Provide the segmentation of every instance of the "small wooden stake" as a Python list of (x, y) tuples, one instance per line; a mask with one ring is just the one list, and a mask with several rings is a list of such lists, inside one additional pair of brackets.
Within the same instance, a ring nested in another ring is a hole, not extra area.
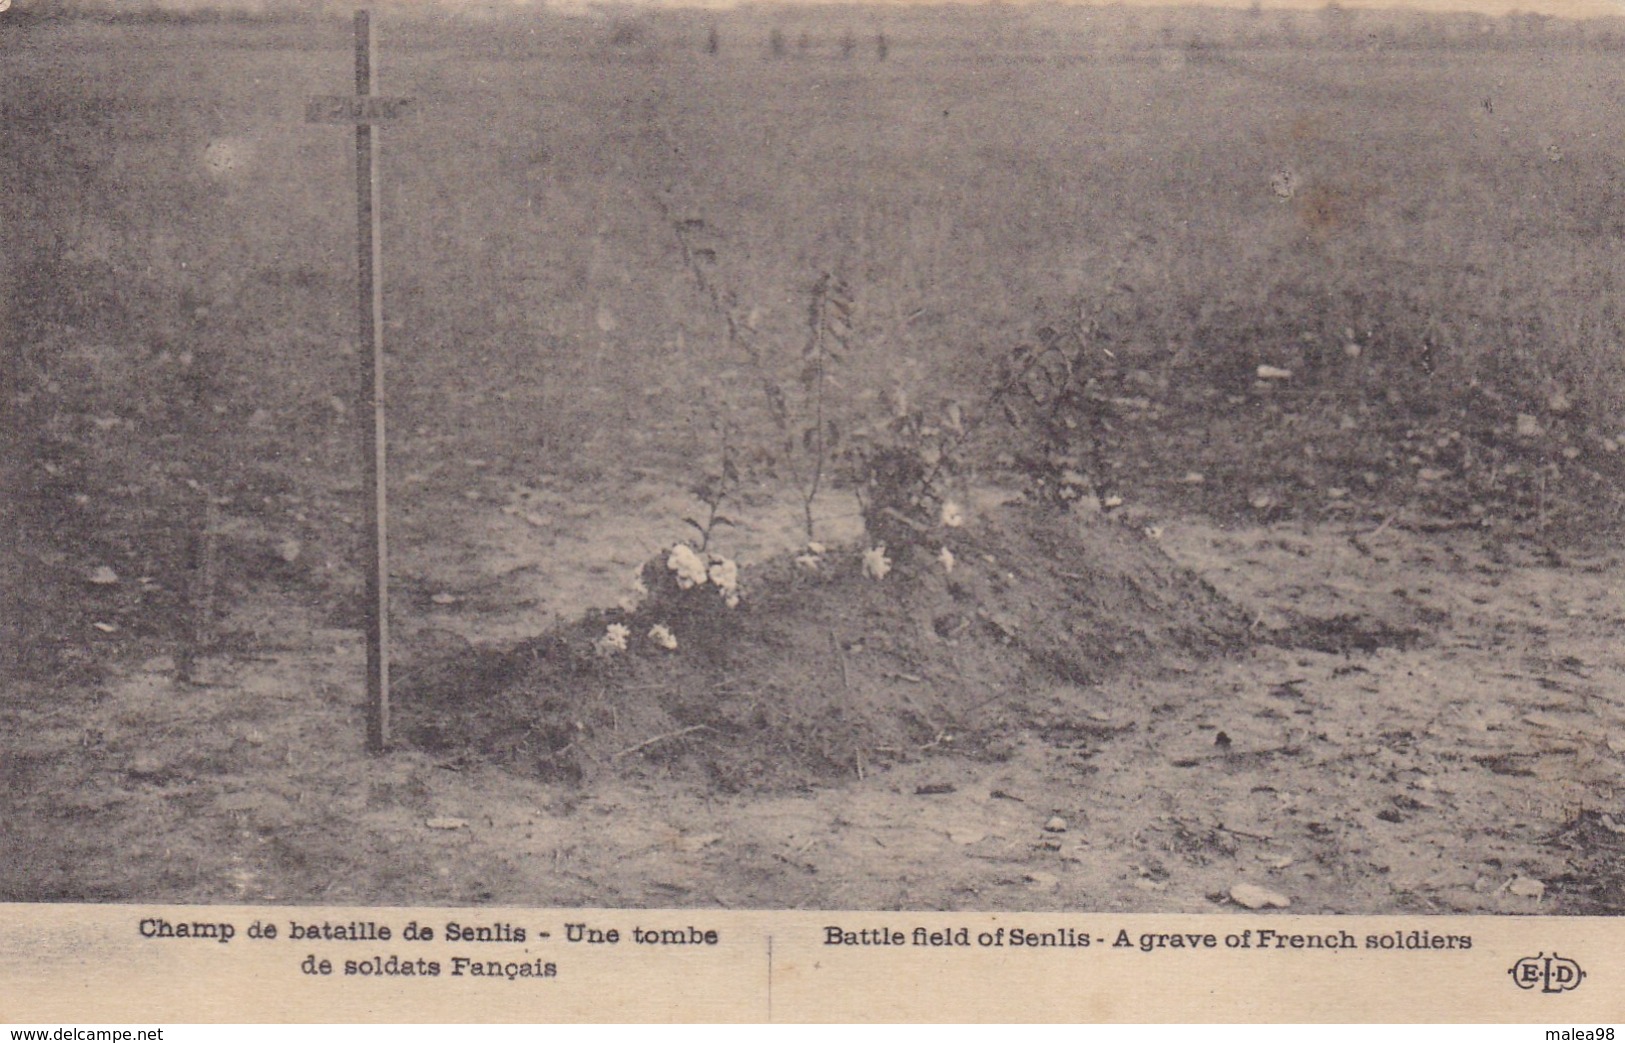
[[(366, 607), (367, 641), (367, 747), (372, 753), (382, 752), (389, 744), (388, 602), (386, 456), (380, 217), (378, 205), (377, 140), (371, 122), (356, 122), (356, 161), (359, 339), (363, 364), (358, 418), (361, 422), (366, 529), (368, 534)], [(361, 9), (355, 15), (356, 95), (362, 99), (372, 94), (372, 36), (369, 12)]]

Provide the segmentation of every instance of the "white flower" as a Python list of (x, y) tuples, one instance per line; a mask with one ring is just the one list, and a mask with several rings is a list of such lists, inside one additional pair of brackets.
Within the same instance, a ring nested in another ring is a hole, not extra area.
[(676, 650), (678, 642), (675, 636), (669, 628), (663, 624), (656, 624), (649, 629), (648, 636), (651, 641), (661, 647), (668, 650)]
[(726, 606), (731, 609), (737, 607), (740, 602), (740, 595), (736, 592), (730, 592), (725, 595), (724, 600)]
[(599, 652), (606, 655), (626, 650), (628, 646), (628, 639), (630, 635), (630, 629), (623, 624), (615, 623), (608, 626), (604, 635), (595, 643)]
[(884, 578), (891, 570), (892, 563), (886, 555), (885, 545), (881, 545), (863, 552), (862, 559), (863, 570), (866, 575), (878, 581)]
[(667, 568), (675, 573), (679, 587), (684, 590), (707, 583), (707, 565), (689, 545), (683, 543), (674, 546), (668, 557)]
[(713, 556), (708, 575), (711, 583), (717, 586), (725, 595), (733, 593), (737, 589), (738, 581), (738, 567), (736, 562), (719, 556)]
[(949, 548), (945, 546), (939, 551), (938, 560), (944, 568), (945, 572), (952, 572), (956, 562), (955, 557)]
[(806, 546), (806, 550), (809, 554), (816, 555), (821, 555), (827, 552), (827, 547), (820, 542), (814, 541), (810, 541)]
[(963, 525), (965, 520), (963, 510), (958, 504), (951, 501), (945, 501), (942, 506), (940, 514), (941, 523), (946, 527), (957, 528)]
[(821, 560), (816, 554), (803, 554), (795, 558), (796, 565), (809, 570), (816, 571), (820, 566)]

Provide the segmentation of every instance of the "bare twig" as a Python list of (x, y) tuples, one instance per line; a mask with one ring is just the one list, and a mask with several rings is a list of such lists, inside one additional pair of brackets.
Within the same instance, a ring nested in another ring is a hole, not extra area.
[(1389, 528), (1397, 518), (1397, 514), (1390, 514), (1377, 528), (1368, 533), (1364, 534), (1364, 539), (1371, 539), (1381, 534)]
[(709, 726), (701, 724), (658, 735), (632, 746), (617, 752), (614, 757), (619, 758), (647, 748), (661, 742), (677, 738), (703, 730), (709, 730)]
[(839, 667), (843, 689), (850, 689), (850, 683), (848, 669), (844, 653), (833, 628), (828, 631), (830, 643)]
[(929, 527), (910, 518), (894, 507), (887, 507), (882, 509), (882, 513), (900, 522), (922, 534), (929, 532)]

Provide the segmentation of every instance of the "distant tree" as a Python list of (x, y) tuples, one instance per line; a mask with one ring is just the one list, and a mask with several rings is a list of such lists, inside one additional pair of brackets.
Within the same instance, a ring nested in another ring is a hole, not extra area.
[(1319, 11), (1323, 37), (1335, 42), (1343, 42), (1349, 34), (1354, 15), (1337, 0), (1329, 0)]
[(876, 48), (877, 60), (883, 61), (887, 58), (889, 51), (888, 43), (884, 31), (877, 33)]
[(1245, 27), (1238, 32), (1238, 36), (1246, 41), (1249, 45), (1256, 46), (1262, 45), (1266, 42), (1268, 33), (1263, 18), (1263, 9), (1261, 0), (1253, 0), (1246, 11), (1247, 17)]
[(811, 51), (812, 41), (809, 32), (804, 30), (799, 33), (797, 40), (797, 48), (798, 52), (804, 55)]
[(782, 57), (785, 52), (785, 40), (783, 32), (777, 28), (771, 29), (769, 42), (770, 48), (770, 52), (773, 57)]
[(718, 31), (715, 26), (711, 26), (708, 30), (705, 48), (706, 53), (710, 55), (714, 55), (718, 54), (720, 47), (720, 40)]
[(856, 36), (851, 29), (847, 29), (843, 34), (840, 41), (840, 54), (843, 59), (851, 58), (855, 51), (857, 44), (857, 40)]
[(1300, 39), (1300, 29), (1298, 13), (1290, 10), (1275, 12), (1280, 40), (1287, 45), (1296, 45)]
[(1521, 17), (1521, 31), (1530, 35), (1537, 35), (1543, 32), (1553, 21), (1553, 16), (1535, 12), (1529, 12)]

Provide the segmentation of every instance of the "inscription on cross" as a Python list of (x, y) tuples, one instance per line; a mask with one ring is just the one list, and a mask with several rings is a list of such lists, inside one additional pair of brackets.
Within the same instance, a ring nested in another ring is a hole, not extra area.
[(308, 101), (305, 118), (310, 123), (355, 125), (356, 133), (356, 169), (359, 344), (362, 367), (356, 401), (363, 466), (366, 531), (366, 600), (364, 608), (367, 654), (367, 747), (374, 753), (388, 748), (390, 732), (386, 450), (382, 275), (382, 261), (378, 199), (378, 142), (372, 124), (400, 118), (412, 109), (412, 98), (373, 96), (373, 40), (369, 11), (359, 9), (354, 18), (356, 95), (315, 97)]
[(307, 104), (306, 121), (311, 123), (352, 124), (375, 123), (404, 117), (413, 110), (415, 99), (402, 97), (332, 95), (312, 97)]

